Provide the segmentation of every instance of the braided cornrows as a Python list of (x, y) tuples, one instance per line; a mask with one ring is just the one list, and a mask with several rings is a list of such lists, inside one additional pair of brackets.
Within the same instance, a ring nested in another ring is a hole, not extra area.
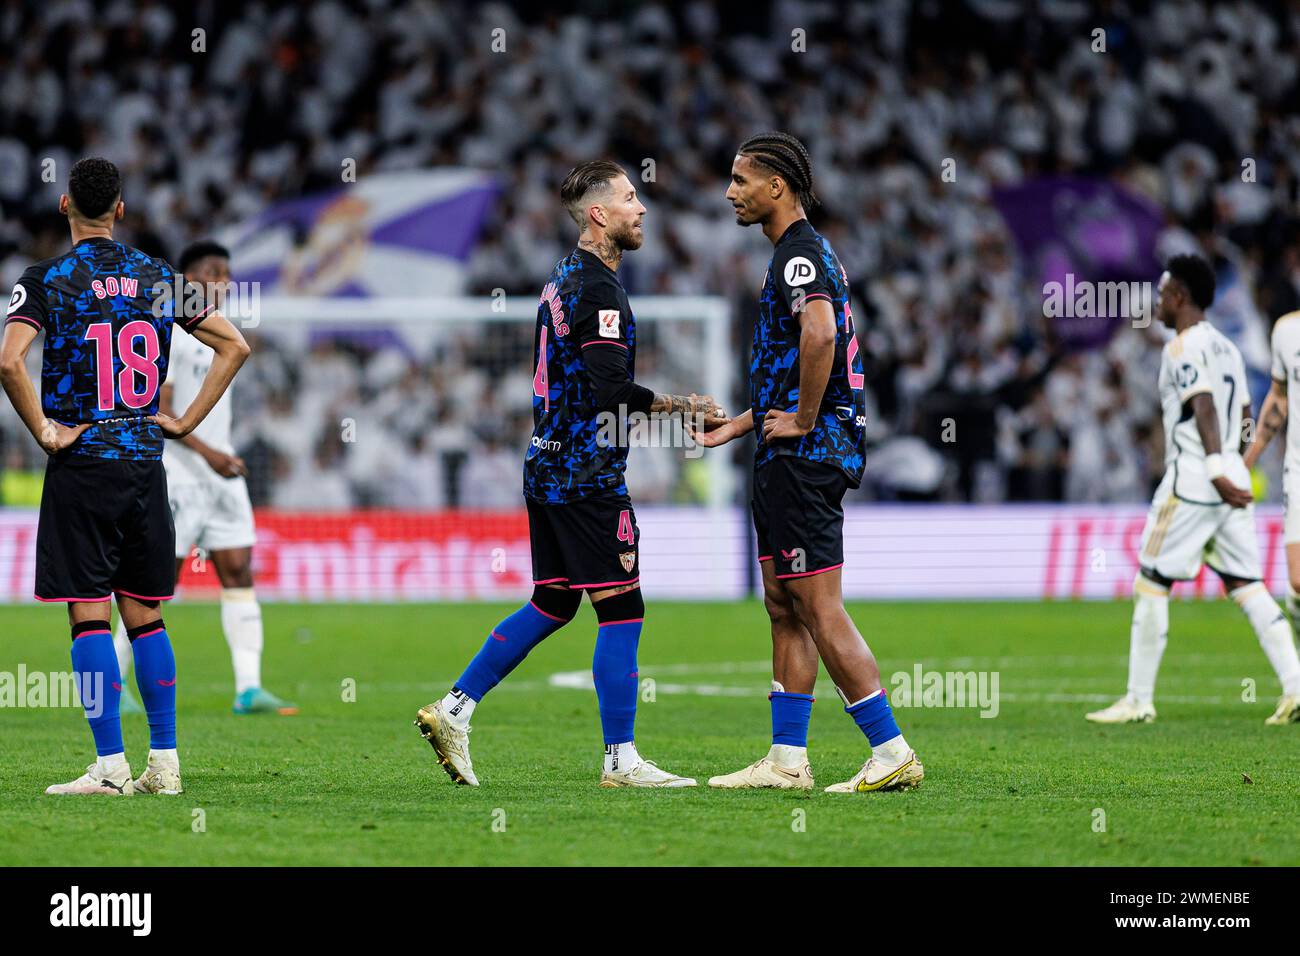
[(775, 131), (757, 135), (744, 142), (738, 151), (785, 179), (794, 191), (805, 209), (810, 209), (819, 202), (813, 190), (813, 181), (810, 156), (804, 145), (797, 138), (787, 133)]

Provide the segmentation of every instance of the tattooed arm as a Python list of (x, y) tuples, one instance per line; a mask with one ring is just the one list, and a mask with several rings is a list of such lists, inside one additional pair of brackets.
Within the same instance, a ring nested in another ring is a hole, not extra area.
[(1244, 452), (1244, 460), (1248, 468), (1253, 468), (1264, 450), (1277, 432), (1283, 429), (1287, 421), (1287, 383), (1274, 379), (1261, 409), (1254, 440)]
[(661, 393), (656, 393), (649, 411), (681, 415), (692, 418), (702, 414), (706, 420), (726, 418), (722, 411), (711, 396), (700, 396), (694, 393), (687, 396)]

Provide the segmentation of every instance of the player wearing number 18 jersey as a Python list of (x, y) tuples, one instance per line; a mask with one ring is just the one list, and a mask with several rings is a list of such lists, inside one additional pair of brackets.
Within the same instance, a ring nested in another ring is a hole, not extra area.
[(659, 395), (634, 382), (635, 319), (617, 273), (624, 252), (640, 248), (645, 209), (621, 167), (598, 160), (575, 167), (561, 187), (561, 200), (580, 229), (578, 246), (556, 266), (539, 299), (533, 389), (534, 431), (524, 463), (524, 493), (528, 511), (534, 584), (532, 600), (497, 625), (450, 693), (418, 711), (416, 724), (433, 747), (442, 766), (457, 783), (477, 785), (468, 752), (468, 719), (479, 701), (539, 643), (574, 618), (584, 591), (590, 596), (599, 624), (592, 670), (606, 746), (601, 787), (694, 787), (695, 780), (668, 773), (640, 757), (632, 739), (638, 686), (636, 658), (644, 610), (639, 584), (639, 532), (624, 480), (628, 448), (613, 437), (622, 430), (612, 426), (632, 413), (662, 412), (698, 416), (705, 430), (721, 423), (721, 414), (710, 397)]
[[(204, 419), (249, 352), (239, 332), (211, 307), (191, 308), (198, 298), (178, 291), (171, 266), (112, 239), (113, 224), (123, 216), (120, 173), (107, 159), (85, 159), (74, 165), (59, 209), (68, 216), (74, 246), (70, 252), (28, 268), (10, 298), (0, 356), (0, 378), (20, 417), (49, 456), (38, 521), (35, 594), (40, 601), (67, 602), (72, 640), (72, 659), (99, 758), (80, 779), (49, 788), (49, 794), (130, 794), (135, 790), (171, 793), (181, 790), (175, 735), (175, 662), (159, 606), (173, 594), (173, 529), (161, 456), (164, 438), (185, 436)], [(109, 629), (109, 602), (114, 594), (132, 640), (137, 680), (150, 725), (151, 747), (147, 771), (133, 783), (123, 750), (119, 711), (122, 680)], [(173, 324), (209, 343), (219, 356), (199, 393), (179, 420), (158, 414), (159, 388), (167, 372)], [(40, 398), (26, 373), (25, 355), (38, 334), (44, 336)]]
[(774, 248), (759, 302), (750, 375), (751, 409), (700, 441), (715, 446), (757, 429), (752, 508), (773, 642), (772, 745), (766, 757), (739, 771), (710, 779), (710, 786), (726, 789), (755, 788), (812, 789), (813, 779), (807, 756), (807, 733), (820, 655), (850, 714), (869, 740), (873, 755), (851, 779), (827, 788), (830, 793), (859, 793), (916, 787), (924, 770), (900, 732), (882, 688), (877, 663), (843, 606), (840, 577), (843, 563), (843, 495), (860, 481), (864, 464), (864, 380), (853, 323), (847, 277), (829, 244), (808, 222), (805, 210), (815, 204), (810, 157), (800, 141), (783, 132), (752, 137), (737, 150), (727, 195), (741, 226), (759, 224)]
[(1159, 282), (1156, 309), (1160, 322), (1178, 334), (1163, 347), (1158, 382), (1166, 439), (1166, 473), (1153, 499), (1141, 540), (1131, 629), (1128, 693), (1111, 706), (1085, 715), (1095, 723), (1149, 722), (1155, 719), (1154, 687), (1169, 628), (1169, 589), (1174, 581), (1195, 578), (1204, 563), (1219, 575), (1228, 593), (1246, 615), (1282, 685), (1284, 694), (1269, 724), (1293, 722), (1300, 693), (1300, 668), (1291, 627), (1263, 583), (1248, 472), (1242, 458), (1243, 422), (1251, 414), (1245, 366), (1238, 348), (1203, 317), (1214, 298), (1215, 278), (1210, 265), (1198, 256), (1173, 256)]

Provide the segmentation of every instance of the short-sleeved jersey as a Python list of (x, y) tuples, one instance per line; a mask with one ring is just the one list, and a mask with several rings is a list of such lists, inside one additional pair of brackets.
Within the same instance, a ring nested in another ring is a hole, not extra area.
[(1166, 441), (1166, 469), (1173, 469), (1173, 493), (1182, 500), (1203, 504), (1221, 504), (1222, 500), (1206, 475), (1206, 454), (1189, 401), (1199, 393), (1208, 393), (1212, 396), (1220, 429), (1219, 435), (1226, 476), (1238, 487), (1250, 488), (1250, 478), (1240, 454), (1243, 405), (1249, 402), (1245, 364), (1240, 352), (1234, 344), (1204, 319), (1187, 329), (1165, 345), (1162, 352), (1158, 383)]
[[(174, 270), (165, 262), (108, 238), (90, 238), (77, 243), (67, 254), (32, 265), (22, 274), (11, 296), (5, 323), (22, 322), (45, 334), (42, 355), (42, 405), (45, 416), (66, 425), (94, 422), (67, 451), (72, 454), (110, 459), (158, 460), (162, 453), (162, 430), (148, 418), (157, 413), (159, 388), (167, 373), (174, 313), (177, 299)], [(185, 326), (192, 330), (207, 314), (200, 310)]]
[(540, 297), (535, 337), (535, 369), (532, 401), (534, 429), (524, 463), (524, 496), (537, 502), (554, 504), (590, 497), (626, 494), (625, 473), (628, 448), (618, 442), (599, 414), (594, 384), (587, 370), (584, 353), (591, 349), (620, 349), (626, 352), (629, 379), (634, 373), (635, 345), (635, 320), (619, 277), (594, 254), (577, 248), (557, 264)]
[[(760, 467), (777, 455), (791, 455), (834, 466), (843, 470), (854, 488), (860, 483), (864, 466), (865, 442), (865, 412), (863, 367), (854, 330), (847, 276), (829, 243), (804, 218), (793, 223), (776, 243), (761, 293), (753, 338), (750, 377), (750, 401), (757, 439), (755, 467)], [(763, 440), (762, 421), (769, 408), (792, 412), (798, 408), (800, 368), (799, 345), (802, 326), (798, 316), (805, 304), (820, 300), (829, 301), (836, 320), (835, 356), (813, 430), (798, 440), (780, 440), (770, 445)]]
[[(178, 414), (183, 413), (196, 397), (216, 354), (215, 350), (189, 335), (175, 337), (172, 342), (168, 371), (164, 384), (172, 388), (172, 408)], [(194, 450), (177, 441), (171, 441), (164, 444), (163, 459), (170, 485), (207, 480), (224, 481)], [(234, 453), (232, 429), (231, 392), (228, 388), (192, 434), (210, 447), (229, 455)]]
[(1286, 387), (1287, 401), (1287, 425), (1285, 431), (1284, 475), (1291, 477), (1300, 476), (1300, 310), (1281, 316), (1274, 325), (1271, 337), (1271, 351), (1272, 355), (1271, 372), (1272, 378)]

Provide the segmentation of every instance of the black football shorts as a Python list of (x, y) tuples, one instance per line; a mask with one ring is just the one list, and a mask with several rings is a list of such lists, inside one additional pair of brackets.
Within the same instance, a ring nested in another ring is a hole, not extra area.
[(593, 590), (635, 583), (639, 578), (639, 533), (630, 499), (625, 496), (586, 498), (562, 504), (544, 504), (527, 499), (534, 584), (563, 585), (576, 589)]
[(38, 524), (35, 597), (42, 601), (102, 601), (116, 593), (143, 600), (164, 600), (172, 598), (175, 578), (174, 529), (162, 460), (120, 460), (62, 453), (48, 458)]
[(843, 498), (848, 487), (848, 478), (840, 468), (789, 455), (778, 455), (757, 469), (754, 476), (752, 508), (760, 562), (772, 560), (777, 578), (786, 579), (813, 575), (841, 567), (844, 562), (843, 539)]

